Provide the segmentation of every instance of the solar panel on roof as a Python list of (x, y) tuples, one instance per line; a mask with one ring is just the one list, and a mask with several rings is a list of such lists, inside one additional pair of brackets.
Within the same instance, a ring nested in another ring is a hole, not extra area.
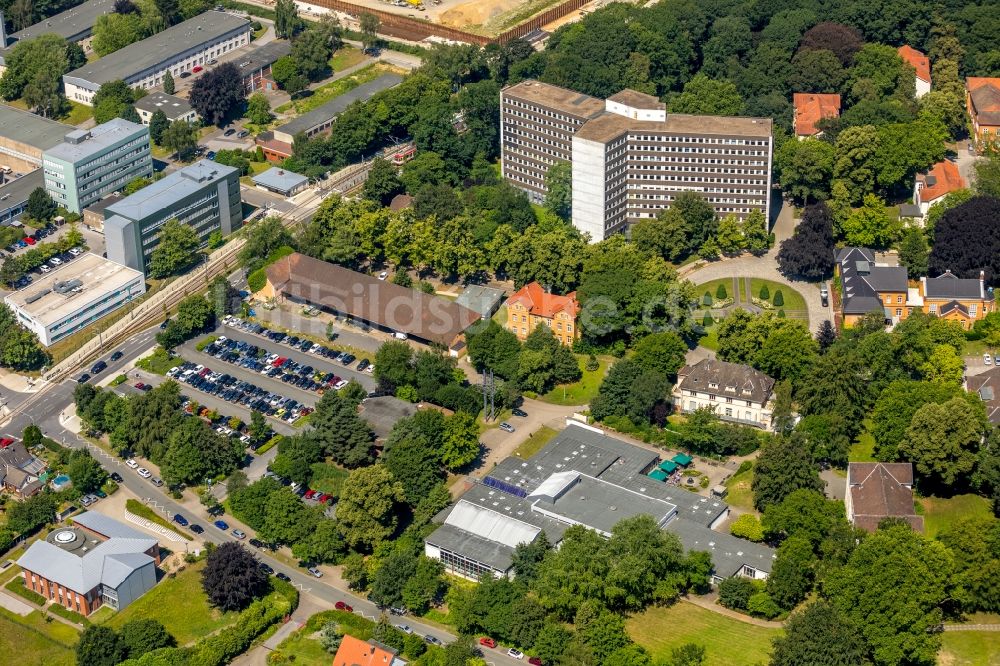
[(527, 494), (525, 490), (504, 481), (498, 480), (491, 477), (485, 477), (483, 480), (484, 485), (488, 486), (519, 497), (526, 497)]

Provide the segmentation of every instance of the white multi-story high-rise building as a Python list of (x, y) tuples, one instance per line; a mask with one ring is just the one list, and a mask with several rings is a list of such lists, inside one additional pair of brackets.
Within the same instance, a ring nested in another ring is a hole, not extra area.
[(537, 81), (525, 81), (501, 91), (501, 146), (504, 177), (538, 203), (546, 197), (545, 175), (554, 163), (563, 161), (572, 163), (572, 221), (595, 242), (625, 230), (639, 219), (655, 217), (681, 192), (694, 191), (706, 199), (720, 216), (732, 214), (743, 220), (756, 209), (769, 216), (773, 141), (771, 119), (670, 114), (656, 97), (626, 89), (604, 101)]

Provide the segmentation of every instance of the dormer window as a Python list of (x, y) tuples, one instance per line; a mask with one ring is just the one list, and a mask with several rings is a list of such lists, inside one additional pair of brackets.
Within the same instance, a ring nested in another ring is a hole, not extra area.
[(718, 383), (716, 382), (709, 382), (709, 388), (717, 389), (718, 387)]

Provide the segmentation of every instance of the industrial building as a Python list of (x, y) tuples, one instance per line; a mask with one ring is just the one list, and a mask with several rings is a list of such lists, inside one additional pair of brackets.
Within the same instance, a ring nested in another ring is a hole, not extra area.
[(172, 122), (181, 120), (193, 123), (198, 120), (198, 114), (186, 99), (160, 91), (153, 91), (135, 102), (134, 106), (143, 124), (149, 125), (153, 115), (158, 110), (163, 111), (168, 121)]
[(44, 187), (44, 179), (41, 169), (36, 169), (25, 175), (17, 178), (4, 178), (4, 182), (0, 189), (0, 224), (9, 224), (20, 219), (26, 209), (31, 192), (40, 187)]
[[(0, 75), (4, 69), (4, 58), (16, 43), (37, 37), (43, 34), (55, 34), (69, 42), (84, 42), (85, 51), (89, 50), (89, 39), (99, 16), (113, 12), (115, 0), (88, 0), (58, 14), (46, 18), (26, 28), (8, 35), (3, 34), (0, 46)], [(4, 30), (0, 21), (0, 31)]]
[[(619, 521), (640, 515), (651, 516), (663, 530), (675, 534), (686, 550), (708, 551), (712, 559), (714, 582), (736, 575), (759, 579), (767, 578), (773, 566), (774, 550), (715, 530), (729, 516), (730, 507), (719, 499), (705, 497), (664, 482), (667, 467), (676, 471), (679, 463), (660, 460), (658, 453), (609, 436), (595, 428), (568, 420), (567, 427), (531, 458), (510, 457), (500, 462), (454, 504), (434, 518), (441, 525), (425, 539), (425, 555), (441, 561), (448, 572), (475, 580), (487, 573), (498, 577), (510, 575), (516, 545), (533, 542), (542, 531), (556, 548), (571, 525), (581, 525), (608, 537)], [(687, 463), (691, 462), (689, 456), (675, 456)]]
[(49, 346), (102, 318), (145, 293), (144, 275), (140, 272), (91, 253), (85, 253), (72, 261), (36, 279), (27, 287), (7, 295), (4, 300), (15, 314), (18, 322), (36, 334), (41, 344)]
[(104, 604), (121, 611), (156, 585), (156, 567), (160, 562), (159, 544), (156, 539), (132, 527), (96, 512), (90, 511), (74, 515), (72, 525), (56, 527), (43, 538), (36, 540), (18, 560), (26, 588), (74, 612), (87, 616)]
[(198, 67), (204, 67), (208, 62), (249, 43), (251, 31), (249, 20), (225, 12), (208, 11), (138, 42), (134, 43), (63, 75), (66, 98), (90, 106), (94, 96), (102, 84), (120, 79), (130, 86), (148, 90), (162, 84), (164, 73), (169, 70), (175, 78)]
[(168, 175), (122, 200), (113, 203), (105, 208), (104, 231), (108, 258), (146, 274), (151, 256), (158, 244), (160, 228), (169, 220), (175, 219), (194, 228), (202, 242), (206, 243), (212, 232), (219, 231), (225, 236), (240, 228), (243, 221), (238, 169), (208, 160), (201, 160)]
[(657, 97), (625, 89), (604, 101), (532, 79), (501, 90), (501, 143), (503, 176), (512, 185), (526, 192), (532, 201), (540, 204), (546, 195), (545, 176), (555, 163), (570, 162), (572, 173), (572, 222), (594, 242), (625, 231), (639, 219), (654, 218), (667, 208), (680, 192), (697, 192), (706, 199), (720, 216), (735, 215), (742, 220), (755, 210), (769, 217), (770, 209), (772, 146), (772, 120), (768, 118), (737, 118), (669, 113)]
[(41, 166), (43, 152), (62, 142), (66, 134), (74, 130), (73, 126), (63, 124), (11, 106), (0, 104), (0, 169), (7, 167), (14, 172), (27, 173)]
[(43, 161), (46, 189), (55, 202), (71, 212), (78, 213), (103, 197), (122, 188), (135, 178), (151, 176), (153, 171), (148, 127), (118, 117), (88, 130), (74, 130), (66, 134), (63, 141), (44, 152)]

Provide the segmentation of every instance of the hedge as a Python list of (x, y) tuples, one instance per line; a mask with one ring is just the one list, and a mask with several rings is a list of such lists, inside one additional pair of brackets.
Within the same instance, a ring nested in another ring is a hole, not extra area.
[(258, 455), (262, 454), (277, 445), (284, 437), (284, 436), (280, 434), (276, 434), (264, 444), (257, 449), (255, 453)]
[(264, 267), (250, 273), (247, 278), (247, 284), (249, 289), (252, 293), (257, 292), (264, 288), (266, 281), (266, 275)]
[(217, 336), (207, 336), (196, 344), (196, 351), (202, 352), (209, 346), (217, 340)]
[(9, 581), (5, 586), (6, 589), (39, 606), (43, 606), (48, 602), (43, 596), (29, 589), (25, 586), (23, 577), (18, 576)]
[(47, 610), (68, 620), (77, 624), (86, 626), (91, 623), (82, 615), (66, 608), (56, 603), (54, 603), (49, 606)]

